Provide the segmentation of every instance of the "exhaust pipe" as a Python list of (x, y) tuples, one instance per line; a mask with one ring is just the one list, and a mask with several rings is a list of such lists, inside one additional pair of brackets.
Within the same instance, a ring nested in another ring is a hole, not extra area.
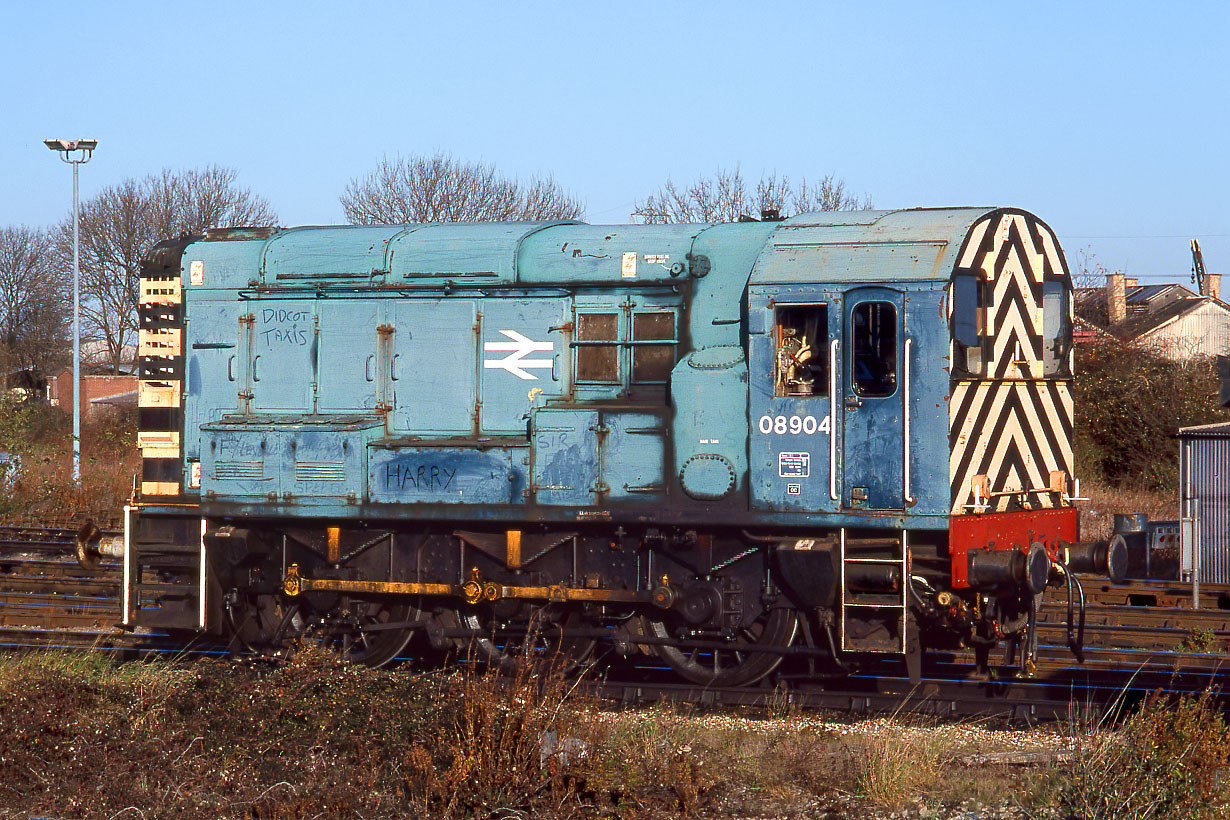
[(122, 535), (105, 535), (95, 524), (92, 520), (88, 520), (78, 531), (75, 542), (76, 556), (80, 565), (88, 569), (94, 569), (98, 567), (103, 557), (124, 558), (124, 539)]

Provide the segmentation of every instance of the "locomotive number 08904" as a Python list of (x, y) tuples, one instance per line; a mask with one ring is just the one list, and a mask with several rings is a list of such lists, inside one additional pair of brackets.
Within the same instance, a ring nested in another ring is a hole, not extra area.
[(818, 433), (831, 433), (830, 417), (826, 416), (820, 419), (812, 415), (801, 416), (797, 415), (783, 416), (772, 416), (767, 414), (761, 416), (758, 421), (758, 429), (762, 434), (791, 435), (812, 435)]

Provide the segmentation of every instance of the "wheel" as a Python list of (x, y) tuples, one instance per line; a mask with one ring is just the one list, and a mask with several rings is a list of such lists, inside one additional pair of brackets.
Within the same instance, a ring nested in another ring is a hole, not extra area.
[(548, 606), (532, 608), (527, 618), (499, 619), (488, 607), (468, 607), (451, 611), (454, 627), (471, 631), (473, 635), (455, 638), (457, 648), (464, 656), (486, 663), (503, 671), (511, 671), (527, 661), (556, 663), (565, 672), (586, 664), (596, 645), (596, 639), (569, 637), (566, 633), (569, 628), (577, 628), (584, 623), (579, 610)]
[[(654, 653), (680, 676), (696, 684), (719, 686), (738, 686), (755, 682), (774, 670), (784, 658), (781, 654), (761, 652), (743, 648), (750, 645), (787, 646), (793, 641), (798, 627), (797, 617), (792, 610), (778, 608), (763, 612), (750, 623), (740, 628), (729, 640), (731, 648), (694, 647), (662, 645), (653, 646)], [(693, 636), (686, 626), (672, 626), (663, 621), (645, 618), (644, 629), (648, 636), (685, 642)], [(714, 643), (715, 639), (702, 636), (695, 639), (707, 644)]]
[(230, 645), (230, 651), (242, 651), (261, 656), (282, 648), (277, 642), (277, 635), (288, 610), (288, 606), (281, 596), (267, 595), (229, 596), (225, 598), (225, 618), (226, 632)]
[(384, 667), (396, 660), (413, 636), (414, 629), (400, 625), (412, 621), (410, 605), (351, 599), (345, 606), (323, 613), (314, 612), (307, 604), (292, 604), (285, 612), (273, 639), (274, 646), (285, 647), (297, 640), (313, 641), (329, 649), (345, 660), (374, 668)]

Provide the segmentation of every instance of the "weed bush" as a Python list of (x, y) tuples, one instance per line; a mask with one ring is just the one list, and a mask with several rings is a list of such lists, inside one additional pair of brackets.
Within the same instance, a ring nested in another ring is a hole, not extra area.
[(0, 394), (0, 451), (20, 456), (20, 468), (6, 480), (0, 499), (0, 515), (9, 518), (76, 521), (91, 518), (104, 522), (111, 521), (131, 493), (133, 478), (139, 470), (140, 458), (136, 446), (136, 412), (130, 409), (113, 409), (83, 420), (81, 452), (81, 486), (76, 486), (72, 480), (72, 441), (71, 416), (62, 409), (35, 402), (19, 402), (8, 394)]
[(554, 806), (573, 802), (583, 783), (581, 763), (592, 753), (595, 740), (586, 717), (589, 707), (572, 695), (577, 682), (568, 680), (559, 669), (522, 666), (507, 679), (489, 669), (481, 672), (471, 666), (451, 678), (448, 694), (438, 704), (439, 733), (413, 743), (404, 755), (402, 789), (409, 803), (426, 816), (445, 818), (487, 816), (499, 810), (531, 813), (548, 798)]
[(1200, 358), (1176, 362), (1112, 340), (1078, 347), (1074, 385), (1075, 423), (1075, 458), (1077, 474), (1116, 486), (1175, 492), (1178, 484), (1178, 448), (1172, 437), (1180, 427), (1230, 420), (1230, 414), (1218, 405), (1219, 384), (1213, 359)]
[(1207, 693), (1201, 696), (1170, 698), (1158, 693), (1149, 697), (1138, 712), (1128, 717), (1118, 731), (1105, 733), (1078, 733), (1070, 776), (1060, 791), (1060, 805), (1074, 816), (1089, 820), (1208, 820), (1225, 817), (1230, 809), (1230, 783), (1226, 766), (1230, 763), (1230, 731)]
[(1218, 652), (1222, 647), (1215, 630), (1211, 628), (1193, 627), (1188, 632), (1178, 647), (1178, 651), (1200, 653), (1211, 653)]

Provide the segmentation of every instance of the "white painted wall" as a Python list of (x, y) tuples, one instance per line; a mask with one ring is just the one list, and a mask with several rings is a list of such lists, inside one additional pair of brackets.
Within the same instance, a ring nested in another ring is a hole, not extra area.
[(1210, 299), (1197, 308), (1141, 336), (1137, 342), (1171, 360), (1180, 360), (1197, 356), (1230, 355), (1230, 309), (1220, 303)]

